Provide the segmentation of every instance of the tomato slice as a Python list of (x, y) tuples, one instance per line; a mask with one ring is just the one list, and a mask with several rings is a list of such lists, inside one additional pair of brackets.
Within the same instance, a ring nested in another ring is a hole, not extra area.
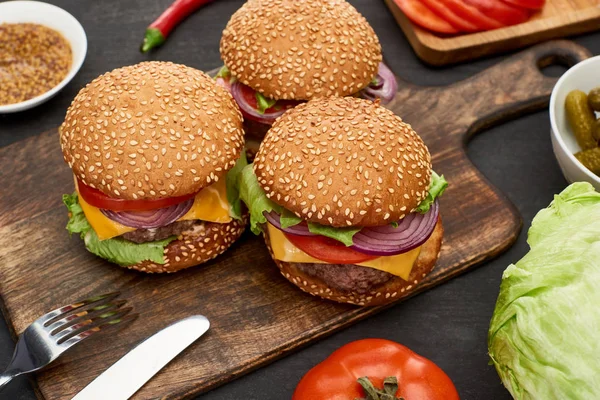
[(488, 30), (497, 29), (503, 27), (503, 24), (485, 15), (477, 8), (466, 3), (462, 0), (440, 0), (446, 7), (459, 17), (464, 19), (475, 25), (480, 30)]
[(445, 20), (453, 26), (458, 29), (465, 32), (475, 32), (481, 30), (478, 26), (463, 18), (456, 14), (446, 5), (444, 1), (438, 0), (422, 0), (423, 4), (429, 8), (432, 11)]
[(536, 10), (538, 10), (544, 7), (546, 1), (544, 0), (504, 0), (505, 2), (521, 7)]
[(395, 3), (406, 16), (414, 23), (422, 27), (438, 33), (453, 34), (459, 33), (459, 30), (457, 29), (448, 22), (440, 17), (420, 2), (422, 0), (394, 0)]
[(513, 6), (502, 1), (498, 0), (463, 0), (464, 2), (477, 8), (487, 16), (501, 23), (506, 26), (518, 24), (524, 22), (529, 19), (530, 15), (529, 11), (525, 9)]
[(116, 211), (137, 211), (152, 210), (166, 207), (180, 203), (194, 197), (196, 193), (183, 196), (166, 198), (153, 200), (128, 200), (109, 197), (103, 193), (101, 191), (86, 185), (78, 179), (77, 181), (78, 191), (85, 201), (94, 207)]
[(302, 236), (290, 234), (283, 232), (287, 239), (298, 248), (314, 258), (333, 264), (354, 264), (378, 258), (379, 257), (365, 254), (346, 246), (342, 243), (330, 238), (322, 236)]

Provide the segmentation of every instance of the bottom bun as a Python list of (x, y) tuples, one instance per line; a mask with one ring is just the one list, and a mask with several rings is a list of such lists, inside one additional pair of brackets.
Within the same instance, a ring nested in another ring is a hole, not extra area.
[(137, 264), (124, 266), (126, 268), (133, 269), (148, 273), (171, 273), (204, 263), (216, 257), (224, 252), (241, 236), (245, 229), (248, 217), (246, 213), (241, 220), (233, 219), (228, 223), (219, 223), (200, 221), (189, 229), (178, 236), (178, 238), (167, 245), (164, 250), (164, 264), (160, 264), (147, 260)]
[[(440, 253), (443, 236), (443, 225), (440, 217), (430, 238), (422, 245), (420, 253), (411, 271), (408, 281), (396, 276), (379, 285), (372, 287), (364, 293), (353, 292), (337, 289), (331, 284), (317, 276), (312, 276), (297, 268), (298, 264), (273, 259), (283, 276), (302, 290), (312, 295), (338, 302), (364, 306), (373, 306), (391, 303), (410, 294), (419, 283), (432, 271)], [(265, 241), (273, 258), (273, 254), (268, 235), (264, 234)], [(340, 268), (344, 268), (343, 264)]]

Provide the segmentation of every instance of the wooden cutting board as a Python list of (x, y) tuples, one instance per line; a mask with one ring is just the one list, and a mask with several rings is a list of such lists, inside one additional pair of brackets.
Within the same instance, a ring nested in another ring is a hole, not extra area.
[[(135, 399), (177, 399), (186, 398), (224, 383), (382, 310), (337, 304), (312, 297), (292, 286), (280, 275), (260, 239), (248, 233), (226, 253), (207, 265), (171, 275), (151, 276), (110, 265), (87, 252), (78, 237), (69, 238), (65, 228), (67, 213), (61, 202), (61, 194), (73, 192), (72, 174), (61, 158), (57, 132), (54, 130), (0, 149), (0, 292), (3, 301), (2, 310), (14, 334), (18, 334), (36, 318), (49, 310), (95, 294), (119, 290), (141, 316), (137, 321), (112, 336), (100, 334), (81, 344), (38, 375), (36, 389), (40, 398), (58, 400), (70, 398), (140, 341), (168, 324), (192, 314), (205, 314), (213, 324), (209, 332), (159, 373), (135, 395)], [(440, 201), (446, 234), (439, 261), (433, 272), (418, 286), (397, 296), (398, 300), (428, 289), (462, 273), (506, 250), (517, 237), (522, 222), (515, 207), (484, 178), (465, 155), (465, 144), (470, 136), (488, 126), (546, 106), (555, 79), (541, 74), (536, 65), (559, 58), (573, 63), (589, 56), (586, 50), (570, 42), (547, 43), (523, 52), (467, 80), (445, 87), (419, 87), (400, 81), (397, 99), (389, 106), (419, 131), (432, 153), (435, 170), (445, 175), (451, 186)]]
[(384, 0), (387, 4), (417, 55), (427, 63), (439, 66), (473, 59), (488, 55), (505, 52), (548, 40), (580, 34), (600, 29), (600, 0), (547, 0), (546, 4), (543, 9), (526, 22), (521, 24), (491, 31), (451, 36), (437, 34), (422, 28), (412, 23), (400, 10), (393, 0)]

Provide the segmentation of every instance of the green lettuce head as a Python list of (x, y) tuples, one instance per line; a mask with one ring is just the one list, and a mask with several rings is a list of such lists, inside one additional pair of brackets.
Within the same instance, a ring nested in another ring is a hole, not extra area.
[(589, 183), (574, 183), (557, 196), (548, 208), (541, 210), (534, 219), (528, 234), (529, 252), (517, 263), (508, 267), (503, 274), (500, 292), (489, 330), (488, 345), (490, 357), (504, 384), (515, 399), (572, 400), (600, 399), (600, 308), (596, 301), (600, 302), (600, 210), (600, 196)]

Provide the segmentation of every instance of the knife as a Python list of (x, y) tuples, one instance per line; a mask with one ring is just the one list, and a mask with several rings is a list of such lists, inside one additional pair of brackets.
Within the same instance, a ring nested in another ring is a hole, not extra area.
[(75, 396), (72, 400), (127, 400), (171, 360), (206, 332), (210, 326), (208, 319), (201, 315), (195, 315), (181, 320), (159, 331), (139, 344), (100, 375)]

